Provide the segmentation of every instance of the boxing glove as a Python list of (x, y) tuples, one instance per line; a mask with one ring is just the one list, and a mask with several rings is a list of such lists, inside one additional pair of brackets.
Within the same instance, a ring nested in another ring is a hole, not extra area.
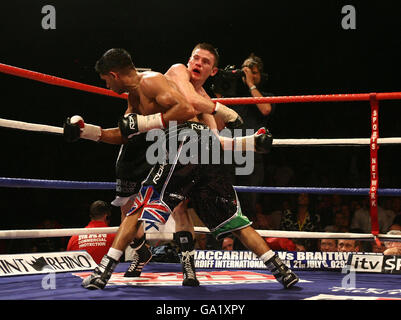
[(243, 121), (241, 117), (233, 110), (224, 105), (219, 102), (216, 102), (214, 110), (211, 114), (221, 117), (225, 124), (227, 128), (232, 129), (234, 129), (240, 127), (243, 123)]
[(94, 125), (86, 124), (81, 116), (76, 115), (72, 117), (68, 117), (64, 123), (63, 128), (63, 136), (67, 142), (74, 142), (81, 138), (90, 140), (95, 141), (99, 141), (102, 133), (101, 127)]
[(272, 136), (266, 127), (262, 127), (254, 134), (250, 136), (238, 137), (233, 139), (233, 151), (253, 151), (259, 153), (264, 153), (262, 154), (268, 153), (271, 149), (273, 140)]
[(254, 144), (255, 152), (260, 153), (266, 153), (270, 152), (272, 146), (273, 140), (273, 138), (271, 134), (268, 130), (267, 128), (262, 127), (255, 133), (254, 138)]
[(125, 115), (119, 120), (118, 125), (120, 129), (121, 133), (124, 137), (129, 138), (140, 133), (148, 131), (152, 129), (165, 129), (165, 125), (162, 113), (154, 114), (146, 116), (138, 115), (140, 114), (131, 113)]

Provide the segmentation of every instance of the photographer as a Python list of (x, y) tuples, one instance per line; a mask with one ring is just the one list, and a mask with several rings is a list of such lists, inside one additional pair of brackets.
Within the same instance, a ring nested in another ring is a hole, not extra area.
[[(267, 74), (263, 74), (263, 60), (252, 53), (243, 63), (241, 70), (235, 70), (231, 67), (228, 67), (224, 70), (219, 70), (212, 86), (212, 90), (217, 97), (261, 97), (274, 95), (266, 91), (267, 79)], [(246, 129), (252, 129), (256, 131), (263, 126), (269, 128), (268, 121), (274, 111), (274, 104), (263, 103), (252, 105), (230, 105), (230, 107), (238, 113), (242, 118), (244, 122), (240, 128), (243, 136), (246, 135)], [(248, 175), (236, 175), (235, 180), (235, 186), (264, 186), (264, 164), (265, 158), (263, 154), (254, 153), (254, 170), (252, 174)], [(256, 204), (258, 200), (258, 193), (239, 193), (238, 195), (244, 210), (251, 219), (256, 217)]]

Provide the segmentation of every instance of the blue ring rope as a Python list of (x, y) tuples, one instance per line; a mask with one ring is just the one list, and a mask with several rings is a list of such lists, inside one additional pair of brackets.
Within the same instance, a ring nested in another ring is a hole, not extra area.
[[(54, 180), (31, 179), (19, 178), (12, 178), (0, 177), (0, 187), (19, 188), (34, 188), (57, 189), (93, 190), (115, 190), (116, 182), (94, 182), (76, 181)], [(263, 187), (241, 186), (233, 186), (239, 192), (253, 192), (258, 193), (281, 194), (307, 193), (312, 194), (329, 194), (352, 195), (369, 195), (370, 188), (333, 188), (311, 187)], [(401, 196), (401, 189), (378, 189), (377, 194), (384, 196)]]

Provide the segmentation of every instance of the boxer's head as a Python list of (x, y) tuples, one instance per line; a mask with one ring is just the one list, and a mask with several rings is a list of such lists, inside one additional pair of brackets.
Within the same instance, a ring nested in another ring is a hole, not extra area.
[(209, 76), (213, 76), (217, 73), (218, 69), (219, 55), (217, 51), (211, 44), (205, 43), (200, 43), (194, 47), (193, 51), (187, 65), (189, 70), (191, 74), (191, 80), (199, 82), (203, 84)]
[(130, 72), (135, 71), (135, 67), (132, 61), (130, 54), (126, 50), (118, 48), (113, 48), (104, 53), (102, 57), (96, 62), (95, 69), (99, 74), (101, 79), (105, 81), (108, 88), (117, 93), (120, 94), (124, 93), (126, 90), (124, 83), (125, 83), (124, 79)]

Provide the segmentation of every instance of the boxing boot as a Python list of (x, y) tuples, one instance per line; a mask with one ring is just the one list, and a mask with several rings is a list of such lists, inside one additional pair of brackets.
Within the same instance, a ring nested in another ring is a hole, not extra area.
[(185, 231), (181, 231), (174, 234), (174, 239), (179, 247), (181, 252), (181, 260), (183, 276), (183, 283), (182, 281), (183, 286), (199, 286), (199, 282), (196, 277), (195, 264), (194, 260), (195, 252), (194, 248), (195, 244), (191, 232)]
[(270, 270), (275, 277), (284, 287), (288, 289), (294, 285), (299, 281), (299, 277), (288, 268), (279, 257), (278, 257), (276, 253), (275, 255), (265, 262), (266, 267)]
[[(151, 260), (152, 256), (152, 254), (148, 247), (147, 247), (145, 243), (145, 239), (143, 236), (143, 238), (139, 240), (135, 239), (135, 240), (130, 246), (135, 250), (134, 253), (133, 259), (129, 267), (126, 272), (125, 271), (124, 277), (139, 277), (141, 273), (144, 266)], [(138, 244), (139, 241), (139, 246)]]
[(98, 266), (95, 268), (93, 273), (84, 279), (81, 285), (85, 288), (91, 290), (103, 289), (105, 287), (118, 263), (117, 261), (113, 259), (106, 255), (102, 259)]

